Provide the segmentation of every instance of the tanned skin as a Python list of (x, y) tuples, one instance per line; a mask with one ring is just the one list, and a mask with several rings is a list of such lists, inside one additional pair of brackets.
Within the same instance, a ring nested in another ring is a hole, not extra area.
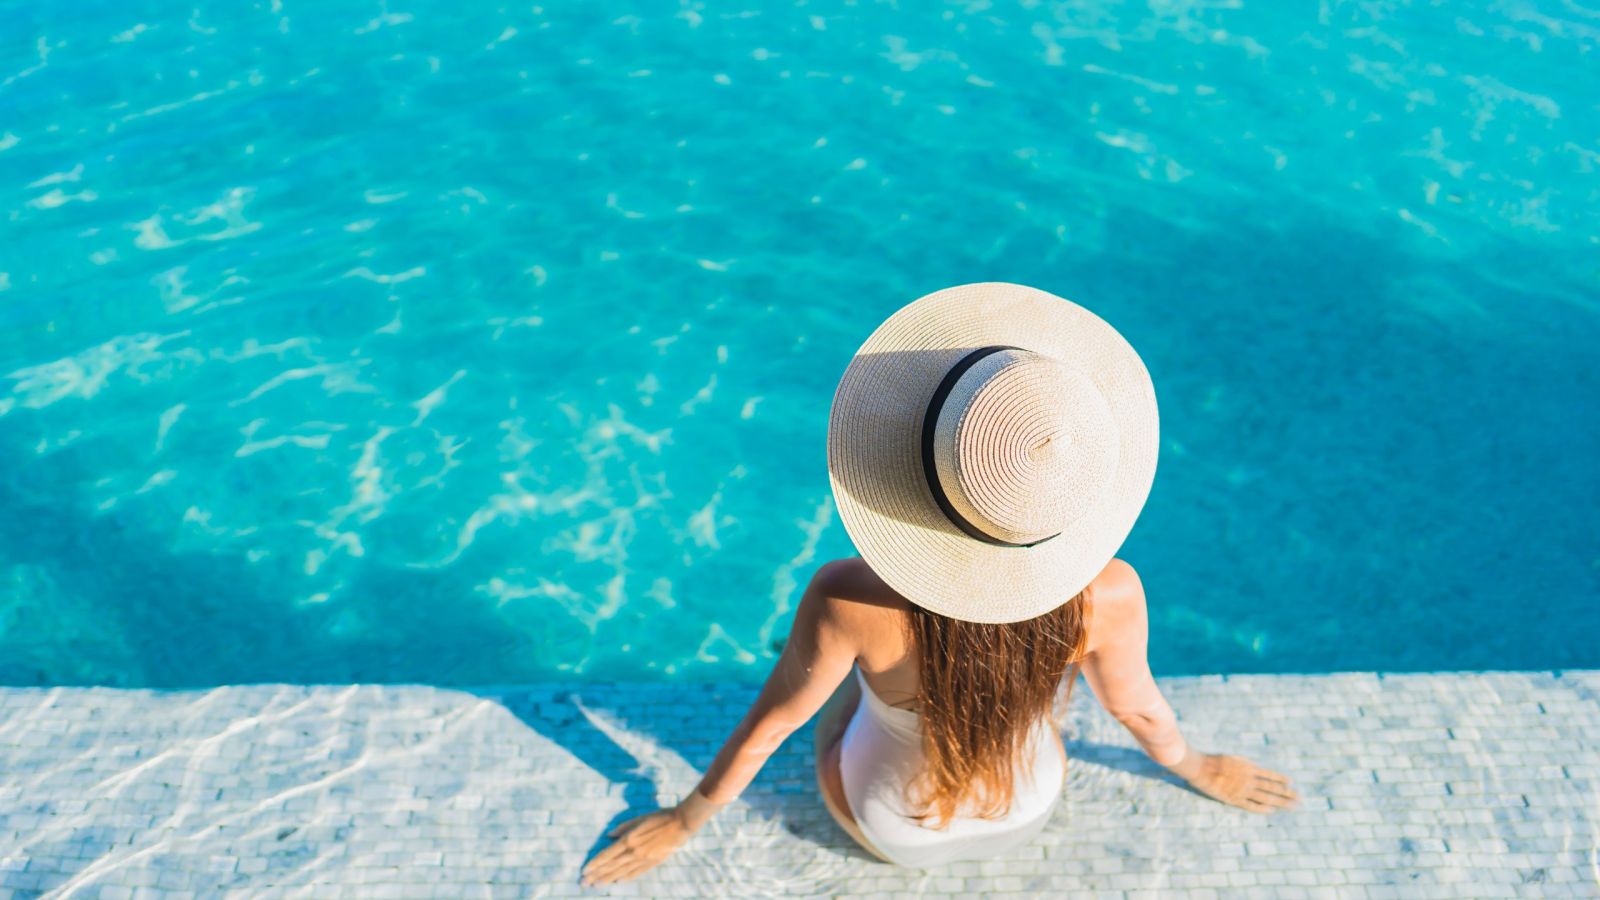
[[(861, 832), (850, 811), (839, 772), (839, 741), (860, 697), (851, 670), (858, 665), (872, 691), (892, 706), (910, 707), (916, 695), (919, 665), (905, 636), (908, 601), (888, 586), (859, 557), (831, 561), (818, 569), (803, 594), (788, 641), (758, 697), (710, 765), (695, 792), (672, 809), (654, 811), (624, 822), (608, 834), (617, 840), (594, 857), (582, 871), (585, 884), (598, 885), (630, 880), (653, 868), (679, 848), (722, 807), (736, 799), (782, 742), (821, 711), (815, 734), (818, 791), (839, 825), (866, 850), (882, 858)], [(1088, 645), (1081, 671), (1097, 699), (1131, 734), (1149, 756), (1209, 798), (1265, 815), (1293, 807), (1299, 798), (1287, 778), (1238, 756), (1198, 752), (1187, 744), (1149, 669), (1147, 653), (1149, 623), (1143, 587), (1132, 565), (1114, 558), (1085, 590)]]

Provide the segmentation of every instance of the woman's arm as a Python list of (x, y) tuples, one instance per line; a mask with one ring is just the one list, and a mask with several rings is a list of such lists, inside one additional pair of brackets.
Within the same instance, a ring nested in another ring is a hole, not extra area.
[(1115, 559), (1111, 565), (1120, 569), (1117, 577), (1109, 580), (1110, 590), (1095, 592), (1090, 650), (1082, 667), (1089, 686), (1102, 705), (1119, 722), (1125, 726), (1152, 759), (1171, 768), (1184, 757), (1187, 747), (1174, 713), (1157, 686), (1147, 662), (1148, 620), (1144, 591), (1131, 565)]
[(770, 755), (792, 734), (815, 715), (850, 672), (857, 656), (856, 633), (848, 624), (851, 602), (831, 595), (834, 582), (832, 563), (821, 568), (803, 593), (792, 630), (779, 657), (760, 694), (708, 768), (696, 792), (716, 804), (732, 802), (753, 779)]
[(1198, 790), (1222, 802), (1263, 813), (1292, 806), (1298, 797), (1286, 778), (1239, 757), (1195, 752), (1189, 747), (1178, 726), (1176, 716), (1158, 688), (1149, 667), (1147, 652), (1149, 624), (1145, 595), (1136, 572), (1125, 561), (1113, 560), (1111, 566), (1118, 569), (1107, 591), (1095, 594), (1090, 649), (1082, 668), (1093, 693), (1110, 714), (1127, 729), (1150, 757), (1181, 777)]
[(601, 884), (632, 879), (666, 859), (721, 808), (738, 797), (781, 744), (820, 709), (852, 669), (856, 656), (855, 630), (848, 625), (853, 603), (835, 595), (837, 564), (829, 563), (818, 570), (803, 594), (788, 641), (760, 693), (710, 765), (695, 791), (673, 809), (653, 812), (621, 824), (609, 834), (619, 840), (594, 857), (582, 873), (586, 884)]

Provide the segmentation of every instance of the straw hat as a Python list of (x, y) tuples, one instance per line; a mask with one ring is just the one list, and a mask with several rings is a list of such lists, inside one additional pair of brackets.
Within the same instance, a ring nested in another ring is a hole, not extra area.
[(1031, 619), (1068, 602), (1103, 570), (1130, 532), (1152, 486), (1159, 448), (1157, 403), (1149, 374), (1136, 352), (1112, 326), (1085, 308), (1041, 290), (1010, 283), (979, 283), (951, 287), (920, 298), (894, 313), (867, 338), (844, 372), (833, 399), (828, 438), (829, 481), (843, 522), (858, 551), (876, 573), (910, 601), (941, 615), (974, 622), (999, 623)]

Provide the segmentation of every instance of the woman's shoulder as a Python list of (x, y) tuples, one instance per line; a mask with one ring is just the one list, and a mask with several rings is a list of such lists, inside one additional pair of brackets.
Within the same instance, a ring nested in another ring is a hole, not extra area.
[(830, 560), (819, 568), (813, 578), (813, 586), (820, 595), (826, 597), (844, 613), (858, 617), (881, 616), (886, 613), (905, 613), (910, 603), (885, 582), (859, 556)]
[(819, 567), (813, 577), (807, 593), (818, 606), (819, 618), (846, 633), (862, 648), (882, 651), (888, 635), (898, 637), (909, 613), (909, 602), (880, 578), (860, 556), (831, 560)]
[[(903, 627), (909, 615), (910, 602), (881, 579), (860, 556), (832, 560), (818, 567), (806, 592), (806, 602), (814, 604), (813, 620), (821, 628), (834, 628), (856, 644), (860, 652), (879, 660), (876, 670), (888, 668), (906, 652)], [(1085, 618), (1088, 630), (1087, 654), (1121, 636), (1148, 627), (1143, 587), (1135, 568), (1123, 559), (1113, 558), (1084, 590)]]
[(1108, 638), (1124, 629), (1138, 624), (1146, 618), (1145, 596), (1139, 576), (1133, 566), (1124, 560), (1114, 557), (1085, 589), (1084, 599), (1089, 626), (1089, 639), (1087, 651), (1091, 653)]
[[(909, 610), (909, 601), (883, 581), (860, 556), (832, 560), (819, 567), (812, 579), (812, 588), (820, 598), (825, 598), (834, 611), (851, 618), (880, 618), (886, 614), (903, 615)], [(1103, 621), (1120, 620), (1143, 609), (1144, 593), (1138, 574), (1132, 565), (1119, 558), (1113, 558), (1084, 590), (1084, 601), (1087, 607)]]
[[(886, 583), (858, 556), (831, 561), (821, 566), (815, 574), (809, 591), (823, 607), (821, 614), (853, 648), (868, 673), (882, 673), (898, 668), (906, 661), (909, 650), (906, 635), (911, 603)], [(883, 685), (874, 683), (874, 688), (882, 697)]]

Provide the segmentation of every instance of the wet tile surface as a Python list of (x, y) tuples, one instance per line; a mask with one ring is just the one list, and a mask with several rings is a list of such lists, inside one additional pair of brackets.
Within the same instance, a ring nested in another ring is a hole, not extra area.
[(412, 897), (852, 895), (868, 897), (1062, 894), (1115, 897), (1263, 897), (1600, 896), (1600, 672), (1199, 677), (1161, 681), (1192, 743), (1206, 750), (1240, 753), (1292, 776), (1305, 797), (1300, 810), (1268, 818), (1220, 806), (1167, 779), (1081, 688), (1063, 719), (1071, 755), (1067, 793), (1044, 835), (1007, 858), (909, 872), (872, 861), (835, 827), (813, 790), (809, 731), (790, 739), (743, 796), (673, 859), (635, 884), (586, 892), (576, 874), (611, 822), (685, 793), (754, 694), (744, 686), (559, 684), (460, 691), (418, 686), (246, 686), (187, 692), (12, 688), (0, 696), (0, 894), (101, 897), (246, 895)]

